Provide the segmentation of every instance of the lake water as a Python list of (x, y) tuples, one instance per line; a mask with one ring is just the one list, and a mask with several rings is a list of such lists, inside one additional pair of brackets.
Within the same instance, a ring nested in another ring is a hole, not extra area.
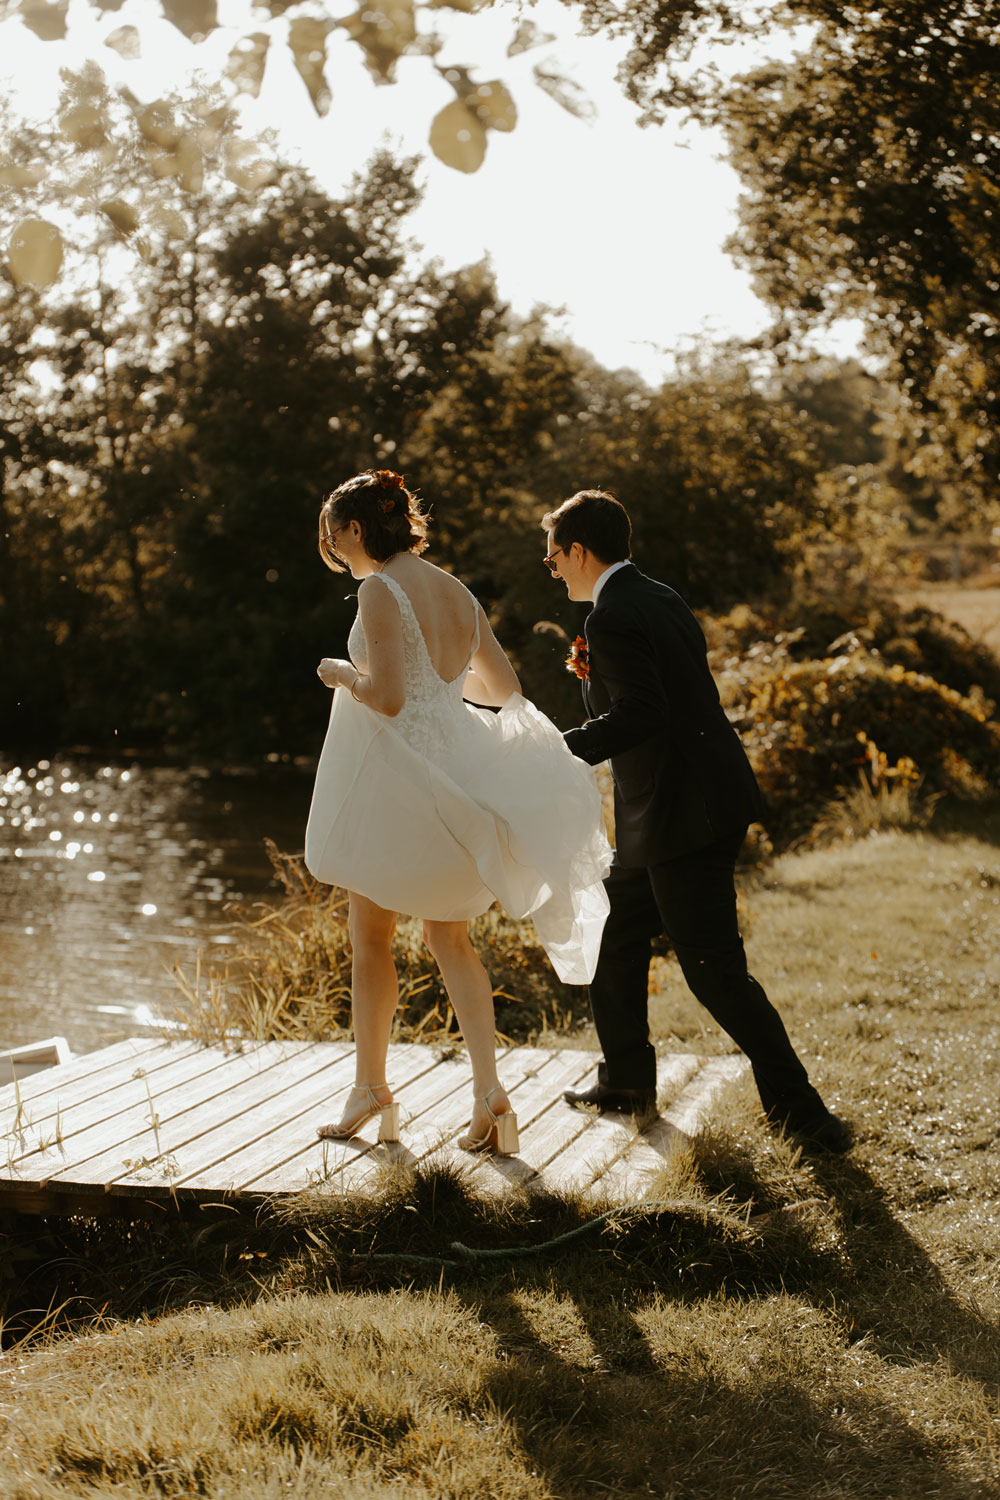
[(223, 773), (70, 757), (26, 763), (0, 762), (0, 1050), (54, 1035), (65, 1036), (74, 1052), (90, 1051), (132, 1034), (150, 1034), (150, 1022), (169, 1009), (178, 987), (170, 972), (176, 963), (191, 969), (200, 948), (208, 957), (221, 957), (232, 940), (226, 905), (277, 892), (263, 843), (266, 836), (286, 851), (301, 851), (312, 783), (308, 770), (278, 767), (257, 773)]

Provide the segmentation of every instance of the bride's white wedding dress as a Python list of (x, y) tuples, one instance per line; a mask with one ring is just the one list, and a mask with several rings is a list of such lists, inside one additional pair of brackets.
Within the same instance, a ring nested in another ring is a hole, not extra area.
[[(461, 696), (468, 666), (449, 682), (435, 671), (408, 594), (396, 579), (382, 574), (400, 609), (404, 648), (406, 704), (396, 718), (383, 716), (337, 689), (318, 768), (305, 838), (305, 863), (316, 879), (360, 893), (385, 909), (436, 921), (467, 920), (486, 911), (495, 900), (515, 919), (529, 915), (558, 976), (568, 983), (588, 983), (594, 974), (608, 902), (602, 883), (611, 861), (593, 769), (571, 754), (557, 728), (520, 694), (513, 694), (497, 714), (467, 704)], [(359, 614), (350, 633), (347, 651), (360, 672), (367, 670), (367, 653)], [(478, 648), (478, 625), (469, 660)]]

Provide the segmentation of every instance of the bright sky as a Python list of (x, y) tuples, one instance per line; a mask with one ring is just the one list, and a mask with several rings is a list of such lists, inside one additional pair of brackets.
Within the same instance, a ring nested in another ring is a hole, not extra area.
[[(411, 235), (451, 268), (490, 255), (501, 295), (523, 314), (539, 303), (564, 310), (557, 325), (609, 367), (629, 366), (654, 383), (671, 370), (673, 354), (699, 335), (752, 337), (768, 323), (768, 312), (752, 293), (748, 276), (726, 257), (721, 245), (735, 227), (739, 180), (720, 158), (721, 142), (704, 131), (672, 124), (641, 130), (613, 75), (623, 48), (602, 38), (577, 38), (574, 15), (556, 0), (538, 0), (524, 12), (556, 41), (508, 59), (505, 51), (517, 25), (517, 7), (501, 2), (473, 16), (435, 10), (434, 25), (448, 37), (438, 62), (468, 67), (476, 82), (502, 78), (518, 106), (518, 125), (509, 135), (491, 130), (485, 162), (475, 174), (458, 173), (435, 160), (426, 145), (431, 119), (456, 96), (426, 58), (403, 58), (394, 85), (376, 85), (365, 70), (359, 49), (339, 30), (330, 35), (326, 76), (334, 98), (328, 115), (317, 118), (283, 40), (286, 24), (242, 0), (219, 0), (220, 29), (196, 47), (162, 17), (156, 0), (125, 0), (120, 10), (104, 13), (81, 0), (71, 0), (68, 39), (44, 43), (16, 21), (0, 22), (0, 71), (14, 79), (21, 99), (32, 112), (50, 113), (58, 88), (58, 68), (96, 58), (112, 82), (126, 82), (140, 98), (150, 99), (185, 82), (195, 67), (217, 76), (235, 42), (249, 31), (269, 30), (273, 37), (261, 98), (244, 104), (246, 125), (276, 127), (284, 154), (302, 159), (329, 192), (336, 194), (383, 140), (407, 154), (425, 153), (426, 200), (411, 221)], [(572, 78), (597, 107), (591, 124), (572, 117), (535, 84), (531, 70), (540, 63)], [(142, 38), (142, 58), (125, 62), (103, 39), (124, 25), (136, 25)], [(846, 325), (822, 347), (847, 355), (856, 349), (857, 327)]]

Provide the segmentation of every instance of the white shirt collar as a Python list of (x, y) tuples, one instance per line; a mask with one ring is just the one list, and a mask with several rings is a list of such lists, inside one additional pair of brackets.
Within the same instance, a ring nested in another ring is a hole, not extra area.
[(629, 560), (625, 559), (614, 563), (605, 569), (595, 582), (593, 590), (592, 599), (593, 604), (596, 605), (600, 592), (609, 578), (616, 572), (629, 565)]

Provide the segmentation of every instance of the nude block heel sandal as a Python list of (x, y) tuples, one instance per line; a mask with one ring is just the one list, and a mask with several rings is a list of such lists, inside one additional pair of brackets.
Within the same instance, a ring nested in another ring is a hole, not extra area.
[(352, 1092), (365, 1094), (365, 1105), (353, 1118), (342, 1120), (336, 1124), (318, 1126), (317, 1135), (322, 1139), (345, 1140), (357, 1135), (367, 1122), (379, 1115), (378, 1142), (391, 1143), (399, 1140), (400, 1118), (400, 1105), (393, 1100), (383, 1105), (376, 1096), (375, 1089), (388, 1087), (384, 1083), (371, 1086), (355, 1086)]
[(394, 1101), (381, 1108), (378, 1141), (382, 1143), (394, 1143), (399, 1141), (400, 1129), (400, 1105)]
[(477, 1096), (478, 1102), (482, 1103), (490, 1119), (490, 1127), (482, 1137), (462, 1136), (457, 1143), (461, 1149), (472, 1152), (480, 1152), (491, 1151), (498, 1155), (507, 1156), (515, 1154), (519, 1151), (519, 1140), (516, 1114), (511, 1109), (499, 1115), (494, 1114), (488, 1102), (491, 1094), (501, 1088), (498, 1084), (484, 1096)]

